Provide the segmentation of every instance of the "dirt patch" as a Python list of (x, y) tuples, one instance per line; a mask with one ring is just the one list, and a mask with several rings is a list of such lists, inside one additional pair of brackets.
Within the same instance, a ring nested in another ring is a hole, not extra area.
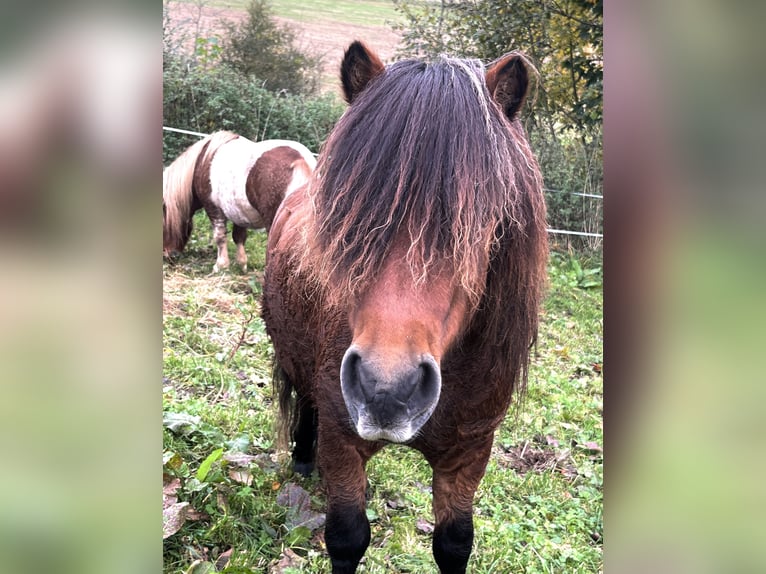
[[(278, 17), (274, 17), (280, 24), (290, 26), (296, 33), (297, 46), (302, 50), (322, 59), (322, 77), (321, 88), (323, 92), (339, 90), (338, 70), (344, 50), (354, 40), (364, 41), (371, 49), (375, 50), (384, 62), (390, 62), (393, 58), (401, 36), (386, 26), (368, 26), (356, 24), (341, 23), (333, 20), (317, 19), (310, 22), (304, 22)], [(238, 22), (246, 16), (245, 10), (194, 5), (184, 2), (169, 2), (166, 23), (174, 42), (187, 51), (191, 51), (196, 38), (203, 37), (220, 36), (225, 29), (223, 21)]]
[(568, 449), (562, 450), (557, 450), (548, 446), (543, 446), (539, 440), (532, 441), (526, 441), (520, 445), (499, 447), (500, 452), (496, 453), (500, 465), (512, 469), (521, 475), (530, 472), (540, 473), (552, 470), (556, 470), (569, 479), (574, 479), (578, 473), (571, 461), (571, 453)]
[[(208, 276), (193, 278), (186, 277), (180, 274), (166, 275), (163, 280), (163, 316), (189, 316), (189, 305), (207, 308), (207, 314), (212, 313), (224, 315), (231, 315), (238, 312), (238, 305), (242, 303), (251, 291), (249, 286), (241, 277), (231, 276), (225, 273), (215, 276)], [(189, 300), (189, 292), (194, 294), (193, 300)], [(204, 316), (200, 321), (205, 322)]]

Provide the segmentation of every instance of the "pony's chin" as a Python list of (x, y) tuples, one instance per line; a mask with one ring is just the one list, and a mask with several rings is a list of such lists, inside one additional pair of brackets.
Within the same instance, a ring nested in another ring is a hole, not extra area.
[(362, 409), (361, 411), (354, 409), (356, 416), (353, 421), (356, 432), (363, 440), (386, 442), (403, 444), (412, 441), (418, 434), (424, 424), (426, 423), (433, 411), (433, 407), (415, 417), (410, 419), (405, 419), (393, 424), (383, 427), (378, 424)]
[(402, 425), (401, 427), (389, 428), (381, 428), (374, 425), (364, 424), (358, 422), (356, 426), (357, 434), (363, 439), (369, 441), (400, 443), (406, 443), (413, 439), (419, 429), (413, 429), (411, 425)]

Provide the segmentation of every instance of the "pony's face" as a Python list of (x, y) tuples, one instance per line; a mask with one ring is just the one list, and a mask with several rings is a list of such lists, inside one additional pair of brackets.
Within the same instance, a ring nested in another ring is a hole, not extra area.
[(441, 393), (441, 358), (458, 336), (470, 310), (469, 298), (465, 291), (454, 283), (454, 271), (448, 261), (435, 264), (422, 284), (416, 285), (409, 267), (405, 261), (405, 248), (398, 247), (393, 249), (376, 281), (350, 307), (349, 322), (353, 337), (342, 361), (340, 377), (342, 394), (356, 432), (365, 440), (383, 440), (400, 443), (412, 440), (435, 410)]
[(469, 323), (486, 286), (489, 261), (501, 235), (513, 233), (514, 207), (519, 201), (521, 182), (536, 177), (530, 161), (518, 151), (512, 124), (525, 97), (528, 83), (525, 63), (512, 53), (492, 64), (483, 75), (476, 65), (448, 58), (433, 66), (403, 61), (386, 69), (378, 57), (357, 41), (347, 50), (340, 70), (344, 95), (350, 106), (328, 139), (313, 190), (317, 244), (311, 248), (328, 289), (347, 314), (353, 339), (342, 359), (340, 376), (342, 394), (354, 428), (362, 439), (410, 442), (437, 408), (442, 389), (441, 360)]

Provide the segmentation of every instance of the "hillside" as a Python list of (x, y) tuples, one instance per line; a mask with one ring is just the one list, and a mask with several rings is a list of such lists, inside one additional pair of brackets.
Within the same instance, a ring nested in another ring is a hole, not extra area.
[[(319, 0), (303, 2), (297, 7), (295, 2), (273, 1), (276, 20), (282, 24), (292, 27), (297, 33), (299, 47), (309, 53), (322, 57), (323, 70), (321, 87), (323, 91), (334, 91), (338, 89), (337, 72), (343, 52), (350, 42), (357, 39), (365, 42), (379, 54), (385, 62), (393, 58), (400, 36), (391, 29), (390, 23), (397, 15), (390, 2), (373, 1), (367, 2), (355, 0), (353, 10), (349, 9), (350, 2), (323, 2)], [(167, 24), (174, 37), (190, 49), (196, 37), (211, 37), (220, 35), (223, 29), (221, 21), (237, 21), (245, 16), (244, 3), (228, 3), (198, 2), (167, 2)]]

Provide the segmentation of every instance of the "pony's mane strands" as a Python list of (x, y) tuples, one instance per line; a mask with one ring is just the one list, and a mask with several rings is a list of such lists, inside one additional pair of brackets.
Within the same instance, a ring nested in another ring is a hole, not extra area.
[(484, 293), (487, 264), (500, 239), (509, 233), (513, 241), (522, 241), (530, 225), (537, 225), (545, 210), (528, 203), (541, 203), (542, 179), (519, 120), (508, 121), (488, 93), (484, 79), (484, 68), (479, 61), (442, 57), (431, 64), (409, 59), (391, 65), (368, 85), (340, 119), (325, 146), (309, 191), (315, 215), (305, 236), (309, 238), (306, 252), (300, 255), (302, 268), (312, 268), (312, 274), (334, 297), (347, 298), (359, 293), (375, 278), (395, 238), (405, 232), (410, 245), (406, 258), (416, 284), (425, 282), (432, 262), (447, 255), (453, 259), (459, 283), (477, 306)]

